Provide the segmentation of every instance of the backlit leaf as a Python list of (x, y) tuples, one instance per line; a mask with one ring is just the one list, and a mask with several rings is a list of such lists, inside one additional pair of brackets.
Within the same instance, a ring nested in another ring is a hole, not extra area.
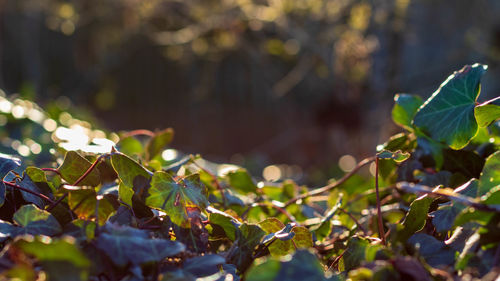
[(479, 64), (468, 65), (448, 77), (418, 111), (413, 120), (413, 125), (417, 127), (436, 141), (447, 143), (452, 149), (459, 149), (465, 146), (472, 138), (476, 134), (478, 127), (474, 114), (475, 103), (480, 91), (480, 78), (486, 72), (487, 66)]
[[(3, 180), (3, 179), (10, 171), (15, 169), (19, 167), (21, 163), (20, 159), (14, 157), (9, 155), (1, 154), (0, 152), (0, 180)], [(4, 204), (6, 192), (6, 188), (4, 184), (0, 181), (0, 207)]]
[[(91, 167), (92, 163), (85, 158), (74, 151), (68, 151), (65, 156), (64, 160), (62, 164), (58, 169), (63, 179), (72, 185)], [(95, 186), (99, 185), (100, 181), (100, 174), (98, 169), (94, 169), (77, 185), (82, 186)]]
[(414, 116), (421, 105), (422, 105), (423, 101), (419, 96), (406, 94), (396, 94), (394, 98), (395, 103), (392, 112), (392, 117), (394, 122), (399, 125), (408, 130), (412, 130), (412, 126), (411, 122), (412, 122)]
[(166, 172), (158, 171), (154, 173), (149, 191), (149, 195), (146, 199), (146, 204), (151, 207), (165, 211), (172, 221), (174, 223), (185, 228), (190, 228), (189, 215), (189, 208), (199, 209), (203, 210), (208, 204), (205, 187), (200, 183), (198, 175), (194, 174), (182, 179), (176, 180)]
[(475, 112), (474, 110), (475, 117), (477, 122), (480, 127), (485, 127), (492, 123), (494, 121), (500, 118), (500, 97), (498, 97), (494, 99), (483, 103), (475, 107)]
[(247, 193), (255, 192), (257, 188), (252, 179), (248, 173), (245, 169), (237, 169), (239, 170), (228, 172), (227, 177), (231, 186), (232, 187), (238, 191), (242, 192), (246, 194)]
[(155, 135), (150, 139), (149, 140), (146, 145), (146, 159), (149, 160), (153, 159), (156, 155), (160, 154), (167, 145), (172, 141), (174, 134), (173, 128), (169, 128), (162, 131), (155, 133)]

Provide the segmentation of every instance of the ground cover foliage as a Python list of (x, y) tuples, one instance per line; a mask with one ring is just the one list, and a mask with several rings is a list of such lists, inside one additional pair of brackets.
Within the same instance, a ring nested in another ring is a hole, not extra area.
[[(101, 280), (448, 280), (459, 278), (492, 280), (498, 277), (500, 226), (500, 130), (496, 121), (500, 116), (500, 105), (497, 99), (479, 104), (480, 79), (487, 69), (486, 65), (474, 64), (455, 72), (424, 102), (420, 97), (407, 94), (396, 94), (392, 113), (394, 121), (404, 130), (379, 146), (373, 156), (360, 161), (354, 169), (343, 177), (318, 188), (300, 186), (289, 180), (277, 183), (258, 182), (243, 167), (212, 163), (197, 155), (182, 155), (167, 161), (162, 155), (173, 138), (173, 129), (151, 132), (143, 130), (114, 134), (105, 134), (86, 123), (54, 110), (43, 111), (32, 102), (0, 96), (0, 109), (5, 125), (1, 128), (3, 150), (12, 149), (12, 153), (0, 155), (0, 270), (0, 279)], [(357, 173), (371, 165), (376, 175), (368, 180)]]

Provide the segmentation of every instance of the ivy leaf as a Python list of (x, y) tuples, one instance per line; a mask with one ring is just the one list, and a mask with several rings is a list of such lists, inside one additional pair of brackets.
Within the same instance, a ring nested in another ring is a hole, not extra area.
[(475, 107), (474, 114), (479, 127), (486, 127), (494, 121), (500, 118), (500, 97), (497, 97), (497, 98), (487, 101)]
[(169, 128), (162, 131), (155, 133), (155, 135), (151, 138), (149, 140), (146, 145), (146, 160), (150, 160), (152, 159), (157, 155), (162, 152), (163, 149), (172, 141), (174, 134), (173, 128)]
[[(65, 156), (64, 160), (58, 170), (62, 178), (72, 185), (74, 183), (91, 167), (92, 163), (78, 153), (74, 151), (68, 151)], [(96, 186), (100, 184), (100, 174), (98, 169), (94, 169), (77, 185), (82, 186)]]
[(294, 224), (289, 224), (285, 225), (276, 218), (271, 217), (259, 223), (259, 225), (267, 234), (264, 238), (261, 244), (270, 244), (268, 248), (272, 256), (282, 256), (288, 254), (292, 250), (296, 248), (305, 248), (312, 247), (312, 235), (306, 228), (297, 226)]
[(126, 226), (120, 226), (109, 223), (106, 223), (97, 239), (97, 247), (107, 255), (113, 262), (116, 266), (124, 266), (128, 264), (138, 265), (149, 262), (158, 262), (167, 257), (174, 256), (184, 251), (185, 246), (178, 242), (161, 239), (151, 239), (146, 231), (141, 230)]
[[(3, 180), (3, 179), (10, 171), (20, 167), (21, 163), (20, 159), (14, 157), (9, 155), (1, 154), (0, 152), (0, 179)], [(0, 183), (0, 207), (4, 204), (6, 192), (6, 188), (2, 180)]]
[(500, 151), (498, 151), (493, 154), (489, 156), (486, 160), (483, 170), (480, 176), (479, 183), (478, 196), (482, 196), (484, 195), (494, 188), (500, 185)]
[[(24, 174), (24, 175), (22, 179), (16, 178), (16, 184), (24, 188), (36, 193), (42, 193), (40, 189), (38, 187), (30, 178), (27, 174)], [(21, 190), (20, 191), (24, 200), (30, 203), (32, 203), (39, 207), (43, 209), (45, 205), (45, 203), (42, 198), (39, 197), (31, 193)]]
[(394, 152), (386, 150), (377, 153), (377, 157), (380, 159), (391, 159), (398, 163), (400, 163), (406, 160), (410, 157), (410, 154), (406, 152), (402, 152), (401, 150), (398, 150)]
[(419, 107), (423, 104), (423, 100), (419, 96), (407, 94), (396, 94), (394, 98), (395, 103), (392, 112), (392, 117), (394, 122), (404, 128), (408, 130), (413, 130), (411, 123)]
[[(297, 250), (289, 261), (288, 259), (281, 261), (274, 259), (269, 259), (263, 263), (252, 267), (246, 275), (246, 280), (250, 281), (277, 280), (309, 280), (313, 281), (332, 280), (332, 279), (326, 279), (324, 275), (321, 263), (318, 260), (312, 253), (307, 250)], [(335, 280), (341, 280), (337, 278), (332, 278)]]
[(235, 241), (236, 245), (232, 251), (228, 252), (226, 259), (228, 263), (232, 263), (237, 267), (240, 272), (245, 272), (252, 263), (254, 259), (253, 257), (254, 251), (257, 245), (259, 245), (261, 239), (266, 233), (257, 225), (244, 223), (239, 227), (236, 232), (236, 237)]
[(225, 259), (219, 255), (213, 254), (205, 254), (207, 255), (191, 258), (187, 260), (183, 264), (183, 270), (188, 272), (193, 275), (197, 277), (201, 277), (211, 275), (217, 273), (219, 270), (218, 266), (225, 264)]
[(208, 211), (210, 212), (209, 217), (209, 221), (211, 225), (215, 225), (218, 226), (223, 229), (223, 230), (225, 234), (230, 240), (234, 241), (235, 239), (237, 228), (242, 224), (230, 215), (212, 208), (208, 206)]
[(226, 176), (228, 178), (230, 186), (237, 190), (244, 193), (244, 194), (251, 193), (255, 192), (257, 189), (257, 187), (248, 173), (246, 169), (241, 168), (234, 171), (229, 172)]
[(370, 262), (374, 260), (376, 253), (381, 247), (380, 245), (372, 245), (369, 240), (358, 237), (353, 237), (348, 240), (347, 247), (342, 258), (343, 270), (348, 271), (357, 267), (363, 262)]
[(412, 236), (408, 239), (408, 243), (422, 256), (429, 265), (435, 267), (441, 265), (450, 265), (454, 263), (455, 259), (455, 251), (448, 246), (443, 242), (438, 240), (432, 236), (425, 234), (421, 233), (417, 233)]
[(474, 114), (475, 103), (480, 91), (480, 78), (486, 71), (487, 65), (475, 64), (471, 66), (467, 65), (459, 71), (449, 76), (417, 112), (413, 120), (413, 125), (417, 127), (436, 141), (447, 143), (452, 149), (462, 149), (473, 138), (477, 131), (478, 127)]
[(102, 225), (105, 223), (111, 213), (115, 211), (115, 209), (111, 203), (105, 198), (107, 197), (99, 196), (103, 199), (97, 200), (98, 196), (93, 188), (91, 189), (87, 189), (69, 190), (68, 201), (69, 206), (74, 213), (77, 214), (79, 218), (83, 219), (87, 219), (95, 218), (95, 213), (97, 207), (98, 213), (99, 224)]
[(414, 200), (410, 205), (410, 208), (404, 221), (403, 222), (403, 229), (398, 232), (397, 236), (399, 241), (405, 242), (408, 238), (416, 232), (420, 231), (424, 226), (427, 219), (429, 209), (430, 205), (434, 199), (426, 195), (424, 195)]
[[(153, 174), (153, 173), (148, 170), (131, 158), (124, 154), (119, 152), (116, 152), (111, 155), (111, 162), (113, 167), (122, 183), (127, 187), (134, 188), (136, 183), (139, 181), (143, 181), (144, 179), (149, 180)], [(140, 193), (144, 192), (141, 189)]]
[(31, 205), (24, 205), (14, 213), (13, 220), (16, 225), (6, 222), (0, 220), (0, 236), (0, 240), (4, 240), (8, 237), (13, 237), (24, 234), (39, 235), (47, 235), (49, 236), (58, 234), (62, 231), (61, 227), (56, 218), (46, 211), (38, 208), (34, 205), (30, 204)]
[(144, 149), (142, 143), (136, 138), (132, 136), (121, 139), (117, 144), (118, 146), (120, 151), (125, 154), (131, 156), (137, 155), (141, 155), (144, 151)]
[(208, 204), (205, 187), (201, 183), (197, 174), (191, 175), (183, 179), (177, 181), (167, 173), (162, 171), (158, 171), (154, 173), (149, 191), (149, 195), (146, 199), (146, 205), (165, 211), (172, 221), (174, 223), (184, 228), (190, 228), (189, 209), (190, 208), (201, 210), (205, 209)]

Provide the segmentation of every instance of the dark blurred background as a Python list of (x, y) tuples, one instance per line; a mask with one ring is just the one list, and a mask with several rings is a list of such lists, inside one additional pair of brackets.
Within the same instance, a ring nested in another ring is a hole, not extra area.
[(104, 129), (116, 130), (175, 128), (176, 135), (173, 146), (187, 153), (200, 153), (208, 160), (246, 165), (258, 169), (274, 163), (284, 163), (321, 171), (333, 165), (344, 155), (352, 155), (358, 160), (373, 153), (376, 145), (398, 130), (391, 122), (390, 115), (394, 93), (409, 92), (427, 98), (449, 74), (467, 64), (478, 62), (488, 64), (490, 69), (484, 79), (481, 99), (498, 95), (500, 91), (500, 67), (500, 0), (457, 1), (419, 0), (218, 0), (82, 0), (66, 1), (44, 0), (0, 0), (0, 87), (8, 94), (18, 94), (44, 105), (53, 101), (71, 105), (70, 110), (89, 112)]

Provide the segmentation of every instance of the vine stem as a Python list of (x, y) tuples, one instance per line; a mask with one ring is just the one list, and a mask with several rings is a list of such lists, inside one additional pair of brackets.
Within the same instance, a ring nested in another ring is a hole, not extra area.
[(6, 185), (26, 192), (32, 194), (45, 200), (52, 204), (56, 203), (53, 200), (46, 196), (40, 193), (36, 192), (33, 191), (23, 187), (7, 181), (3, 181), (2, 179), (2, 182)]
[(291, 199), (284, 204), (284, 208), (298, 201), (299, 200), (304, 199), (308, 197), (318, 195), (325, 192), (329, 191), (337, 187), (342, 184), (355, 174), (363, 167), (369, 164), (374, 161), (375, 161), (376, 157), (368, 157), (359, 162), (355, 168), (351, 171), (344, 175), (341, 179), (323, 187), (316, 189), (313, 190), (295, 197)]
[[(82, 182), (95, 168), (99, 163), (101, 161), (105, 158), (110, 156), (113, 152), (111, 153), (107, 153), (99, 156), (91, 166), (86, 170), (84, 174), (77, 179), (72, 185), (75, 186)], [(54, 208), (63, 200), (67, 197), (69, 193), (67, 192), (56, 201), (52, 203), (47, 209), (49, 212)]]
[(59, 175), (61, 175), (60, 171), (58, 169), (52, 168), (39, 168), (43, 171), (49, 171), (55, 173)]
[(376, 155), (375, 158), (375, 187), (376, 191), (377, 209), (378, 224), (379, 236), (381, 240), (383, 245), (386, 245), (386, 241), (385, 236), (383, 225), (381, 208), (379, 192), (378, 178), (379, 170), (379, 159)]
[(133, 136), (141, 135), (145, 135), (150, 137), (154, 137), (155, 135), (155, 133), (149, 130), (145, 129), (140, 129), (136, 130), (130, 131), (124, 134), (121, 138), (122, 139)]
[(296, 220), (295, 217), (288, 212), (283, 208), (280, 207), (276, 205), (271, 203), (272, 204), (260, 203), (256, 203), (251, 206), (267, 207), (271, 207), (273, 208), (287, 217), (291, 222), (295, 222), (296, 224)]

